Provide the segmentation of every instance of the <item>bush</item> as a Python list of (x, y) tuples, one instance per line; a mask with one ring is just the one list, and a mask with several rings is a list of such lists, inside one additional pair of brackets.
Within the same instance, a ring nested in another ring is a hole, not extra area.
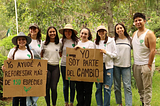
[[(17, 35), (12, 35), (14, 36), (10, 36), (3, 39), (0, 44), (1, 48), (0, 46), (0, 100), (3, 96), (3, 73), (1, 69), (2, 66), (4, 62), (4, 60), (7, 60), (7, 55), (9, 50), (15, 46), (12, 44), (12, 38)], [(4, 106), (3, 102), (0, 102), (0, 106)]]
[(0, 100), (0, 106), (6, 106), (7, 103), (4, 101)]
[[(7, 57), (2, 55), (1, 53), (0, 55), (0, 100), (3, 96), (3, 73), (1, 69), (1, 68), (3, 64), (5, 59), (6, 61)], [(0, 106), (1, 106), (1, 105), (0, 104)]]

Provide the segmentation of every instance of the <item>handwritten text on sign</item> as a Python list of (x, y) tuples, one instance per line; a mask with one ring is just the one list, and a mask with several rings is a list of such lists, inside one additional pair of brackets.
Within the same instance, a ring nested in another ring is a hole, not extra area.
[(4, 73), (3, 86), (3, 96), (6, 97), (14, 97), (21, 96), (19, 97), (28, 96), (45, 96), (46, 77), (47, 63), (47, 61), (45, 60), (30, 59), (28, 60), (6, 60), (4, 63), (4, 65), (6, 69)]
[(72, 48), (67, 48), (66, 53), (66, 79), (69, 80), (79, 81), (96, 82), (103, 82), (103, 54), (99, 52), (101, 51), (98, 49), (79, 49), (75, 50)]

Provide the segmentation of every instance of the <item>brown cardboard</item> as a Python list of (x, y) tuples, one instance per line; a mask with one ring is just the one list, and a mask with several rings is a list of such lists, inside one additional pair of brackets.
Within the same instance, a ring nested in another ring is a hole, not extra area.
[(80, 81), (93, 82), (103, 82), (103, 53), (100, 52), (100, 49), (79, 49), (75, 50), (74, 48), (67, 48), (66, 51), (66, 80)]
[(46, 73), (47, 67), (47, 60), (29, 59), (25, 60), (5, 60), (4, 63), (5, 69), (6, 67), (3, 77), (3, 97), (18, 97), (35, 96), (45, 96), (46, 94), (46, 77), (47, 71)]

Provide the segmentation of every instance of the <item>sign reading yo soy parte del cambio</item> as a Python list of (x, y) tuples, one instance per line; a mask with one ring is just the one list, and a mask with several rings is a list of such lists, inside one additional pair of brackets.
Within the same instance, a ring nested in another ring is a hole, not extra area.
[(35, 96), (45, 96), (46, 94), (46, 80), (47, 60), (46, 60), (28, 59), (26, 60), (8, 60), (4, 61), (5, 71), (3, 77), (3, 97), (18, 97)]
[(96, 82), (103, 82), (103, 53), (100, 53), (100, 49), (78, 49), (76, 50), (72, 48), (67, 48), (66, 51), (66, 79), (68, 80), (79, 81)]

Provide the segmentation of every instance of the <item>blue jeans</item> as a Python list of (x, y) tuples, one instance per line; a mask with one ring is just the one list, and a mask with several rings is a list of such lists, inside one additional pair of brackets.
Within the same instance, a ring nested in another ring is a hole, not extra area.
[(117, 104), (121, 104), (122, 103), (121, 88), (121, 75), (122, 77), (123, 82), (125, 97), (125, 105), (128, 106), (132, 106), (132, 98), (131, 83), (131, 67), (120, 67), (114, 66), (114, 70), (113, 74), (114, 80), (114, 87), (116, 102)]
[[(105, 63), (103, 63), (103, 83), (96, 83), (96, 89), (97, 87), (96, 94), (95, 93), (96, 97), (97, 106), (105, 106), (110, 106), (110, 102), (111, 90), (113, 79), (113, 68), (109, 69), (106, 69), (105, 67)], [(104, 84), (104, 105), (103, 105), (102, 92), (102, 87)]]
[(68, 99), (69, 87), (70, 85), (70, 103), (73, 103), (74, 102), (75, 92), (75, 82), (73, 81), (66, 80), (66, 66), (61, 66), (61, 70), (63, 82), (63, 91), (65, 102), (66, 103), (68, 103)]
[[(29, 106), (37, 106), (37, 101), (39, 97), (26, 97), (26, 105)], [(34, 55), (34, 59), (42, 59), (39, 57), (35, 57)]]
[(27, 106), (37, 106), (37, 101), (39, 97), (26, 97), (26, 102)]

